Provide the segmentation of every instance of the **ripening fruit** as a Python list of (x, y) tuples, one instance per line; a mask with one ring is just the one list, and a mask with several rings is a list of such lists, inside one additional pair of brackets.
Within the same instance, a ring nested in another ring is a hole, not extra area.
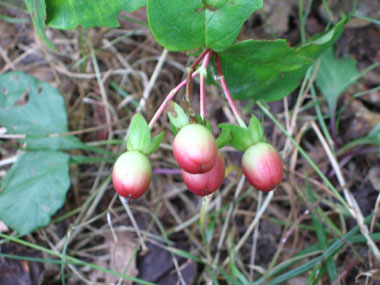
[(138, 198), (144, 194), (148, 188), (152, 177), (152, 171), (150, 163), (148, 158), (143, 154), (137, 151), (127, 151), (119, 157), (114, 165), (113, 171), (112, 175), (113, 183), (115, 189), (119, 195), (124, 197), (134, 199)]
[(251, 185), (255, 187), (258, 190), (265, 192), (272, 190), (280, 184), (282, 180), (283, 173), (282, 162), (280, 157), (277, 151), (273, 146), (265, 142), (261, 142), (256, 144), (249, 147), (245, 152), (242, 158), (242, 168), (245, 176)]
[(210, 131), (204, 126), (197, 124), (189, 124), (182, 128), (175, 137), (173, 144), (173, 150), (174, 156), (177, 162), (182, 169), (189, 173), (195, 174), (196, 173), (204, 173), (210, 170), (215, 165), (218, 149), (214, 138)]
[(195, 194), (200, 196), (204, 196), (210, 194), (219, 189), (223, 182), (225, 174), (225, 162), (223, 157), (221, 153), (218, 153), (214, 167), (209, 171), (205, 173), (191, 174), (183, 170), (182, 171), (182, 177), (186, 185), (191, 192)]

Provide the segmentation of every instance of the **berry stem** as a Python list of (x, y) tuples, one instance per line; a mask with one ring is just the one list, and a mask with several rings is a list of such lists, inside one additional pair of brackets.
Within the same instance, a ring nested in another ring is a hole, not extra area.
[[(186, 85), (187, 81), (187, 78), (180, 83), (173, 89), (171, 90), (167, 96), (158, 109), (149, 123), (149, 127), (151, 130), (153, 126), (156, 122), (167, 106), (170, 100), (175, 96), (178, 91)], [(198, 69), (197, 71), (193, 72), (191, 77), (193, 78), (198, 75), (199, 71)]]
[(174, 175), (181, 175), (182, 171), (181, 169), (177, 168), (178, 169), (162, 168), (155, 168), (157, 169), (153, 169), (153, 173), (156, 174)]
[(187, 77), (186, 90), (186, 94), (185, 98), (187, 103), (190, 105), (191, 105), (192, 84), (192, 80), (193, 76), (192, 75), (194, 71), (203, 58), (209, 53), (211, 53), (211, 51), (207, 49), (206, 50), (201, 53), (201, 54), (194, 62), (188, 70)]
[(199, 70), (200, 78), (200, 115), (202, 119), (203, 120), (204, 120), (206, 111), (205, 104), (206, 106), (206, 96), (205, 85), (205, 81), (207, 74), (207, 66), (208, 66), (211, 54), (211, 52), (208, 52), (205, 57), (201, 67)]
[(231, 94), (225, 81), (220, 62), (219, 57), (217, 53), (214, 53), (214, 56), (216, 64), (218, 75), (218, 79), (225, 94), (228, 103), (239, 125), (244, 128), (248, 128), (242, 117), (239, 110), (235, 104), (235, 103), (232, 98)]

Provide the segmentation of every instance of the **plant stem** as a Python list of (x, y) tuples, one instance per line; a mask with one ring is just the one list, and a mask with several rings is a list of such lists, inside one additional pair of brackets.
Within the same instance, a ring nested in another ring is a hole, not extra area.
[(205, 57), (201, 67), (199, 71), (200, 73), (200, 115), (202, 119), (203, 120), (204, 120), (206, 111), (205, 104), (206, 106), (206, 100), (205, 81), (207, 74), (207, 66), (208, 66), (211, 54), (211, 52), (208, 52)]
[[(167, 106), (169, 101), (175, 96), (178, 91), (186, 85), (187, 81), (187, 78), (180, 83), (173, 89), (171, 90), (167, 96), (158, 109), (149, 123), (149, 127), (151, 130), (153, 126), (156, 122)], [(198, 70), (194, 72), (193, 72), (191, 77), (193, 78), (198, 75), (199, 71)]]
[(181, 175), (182, 171), (181, 169), (177, 168), (178, 169), (162, 168), (155, 168), (157, 169), (153, 169), (153, 173), (156, 174), (173, 175)]
[(207, 49), (206, 50), (202, 52), (202, 53), (194, 62), (188, 70), (187, 76), (186, 91), (186, 98), (185, 96), (186, 101), (190, 106), (191, 104), (192, 84), (192, 80), (193, 76), (192, 75), (197, 66), (206, 55), (206, 54), (211, 53), (211, 51)]
[(231, 94), (225, 81), (220, 62), (219, 57), (217, 53), (214, 53), (215, 60), (218, 74), (218, 78), (220, 82), (222, 88), (224, 92), (229, 105), (238, 123), (241, 127), (247, 128), (247, 126), (244, 121), (239, 111), (232, 98)]

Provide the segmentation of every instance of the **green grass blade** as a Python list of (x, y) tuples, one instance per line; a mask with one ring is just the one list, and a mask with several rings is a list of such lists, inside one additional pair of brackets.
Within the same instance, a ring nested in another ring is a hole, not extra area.
[[(328, 241), (327, 236), (324, 225), (314, 211), (311, 212), (313, 222), (315, 226), (315, 229), (317, 237), (322, 248), (325, 249), (328, 247)], [(330, 282), (332, 282), (338, 278), (336, 265), (334, 261), (333, 257), (328, 257), (325, 262), (324, 266), (329, 276), (330, 280)], [(315, 203), (317, 201), (316, 200), (313, 194), (308, 178), (306, 180), (306, 185), (309, 198), (311, 203)]]

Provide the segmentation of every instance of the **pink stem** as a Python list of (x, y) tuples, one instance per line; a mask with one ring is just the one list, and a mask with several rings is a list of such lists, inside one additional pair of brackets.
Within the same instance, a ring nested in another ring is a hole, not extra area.
[(174, 175), (179, 175), (183, 172), (182, 171), (181, 169), (176, 169), (160, 168), (155, 168), (157, 169), (153, 169), (153, 173), (155, 174), (159, 174)]
[[(171, 90), (167, 96), (158, 109), (149, 123), (149, 127), (151, 130), (153, 126), (156, 122), (167, 106), (169, 101), (175, 96), (178, 91), (186, 85), (187, 81), (186, 79), (180, 83), (173, 89)], [(192, 78), (193, 78), (198, 75), (199, 71), (198, 69), (197, 71), (196, 71), (192, 73)]]
[(339, 284), (340, 280), (342, 280), (351, 270), (351, 269), (355, 267), (359, 261), (358, 258), (355, 258), (351, 264), (349, 264), (349, 266), (339, 275), (338, 279), (334, 281), (333, 285), (335, 285)]
[(209, 63), (210, 58), (211, 54), (211, 51), (207, 53), (202, 64), (200, 74), (200, 115), (203, 121), (205, 117), (206, 110), (205, 105), (206, 107), (206, 100), (205, 81), (206, 75), (207, 69), (206, 69)]
[(191, 101), (192, 83), (192, 74), (193, 72), (201, 61), (207, 54), (211, 52), (212, 51), (207, 49), (203, 51), (201, 55), (197, 58), (188, 71), (187, 77), (186, 92), (186, 97), (185, 98), (188, 104), (191, 105)]
[(225, 81), (220, 62), (219, 57), (217, 53), (214, 53), (216, 65), (218, 73), (219, 80), (222, 88), (224, 92), (228, 103), (238, 123), (241, 127), (247, 128), (247, 126), (244, 121), (239, 111), (232, 98), (231, 94)]

